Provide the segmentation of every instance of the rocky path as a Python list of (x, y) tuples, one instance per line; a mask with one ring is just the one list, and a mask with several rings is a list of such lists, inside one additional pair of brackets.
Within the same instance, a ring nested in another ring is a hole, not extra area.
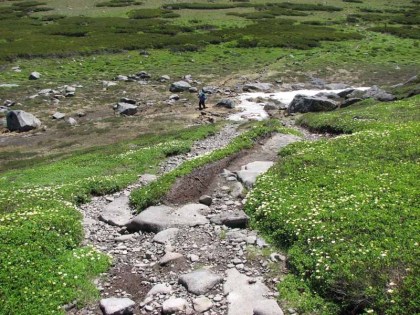
[[(114, 264), (110, 271), (96, 282), (102, 294), (100, 305), (94, 304), (80, 310), (70, 309), (68, 314), (180, 314), (275, 315), (284, 313), (276, 302), (277, 295), (275, 286), (285, 268), (285, 256), (271, 251), (265, 241), (254, 231), (247, 229), (248, 218), (242, 210), (244, 187), (250, 189), (258, 175), (266, 171), (275, 161), (278, 149), (300, 138), (288, 135), (275, 135), (232, 162), (227, 170), (215, 176), (205, 195), (186, 204), (151, 207), (133, 218), (128, 205), (128, 196), (132, 189), (153, 180), (154, 176), (142, 176), (138, 183), (117, 194), (93, 198), (91, 203), (84, 205), (80, 208), (85, 218), (86, 242), (113, 256)], [(171, 170), (185, 160), (226, 145), (237, 134), (235, 126), (229, 125), (216, 135), (196, 144), (189, 155), (169, 159), (161, 168), (162, 173)]]

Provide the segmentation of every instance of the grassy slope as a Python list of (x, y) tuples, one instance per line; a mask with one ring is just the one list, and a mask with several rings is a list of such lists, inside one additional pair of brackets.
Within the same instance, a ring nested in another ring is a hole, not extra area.
[[(420, 96), (391, 103), (375, 103), (369, 102), (330, 113), (304, 115), (300, 122), (314, 129), (325, 129), (325, 125), (332, 129), (349, 132), (353, 134), (313, 143), (297, 143), (281, 151), (281, 162), (258, 181), (256, 189), (250, 194), (246, 208), (256, 226), (269, 235), (275, 243), (288, 249), (290, 266), (294, 274), (286, 279), (279, 287), (282, 298), (296, 303), (300, 313), (309, 314), (313, 312), (323, 314), (335, 313), (336, 306), (323, 302), (318, 296), (324, 297), (326, 301), (340, 302), (341, 309), (347, 312), (386, 314), (415, 314), (420, 306), (416, 297), (420, 286), (418, 265), (420, 208), (418, 196), (420, 117)], [(306, 291), (303, 295), (295, 292)]]
[(166, 155), (187, 152), (193, 141), (204, 137), (215, 131), (215, 127), (210, 125), (160, 136), (146, 137), (136, 141), (96, 149), (92, 152), (80, 154), (56, 162), (3, 173), (0, 179), (0, 290), (0, 314), (50, 314), (63, 313), (61, 306), (76, 299), (81, 304), (97, 295), (96, 290), (89, 279), (106, 270), (109, 264), (109, 258), (90, 247), (79, 248), (83, 235), (80, 213), (74, 208), (76, 204), (87, 201), (91, 194), (101, 194), (117, 191), (136, 180), (138, 174), (146, 171), (151, 172)]

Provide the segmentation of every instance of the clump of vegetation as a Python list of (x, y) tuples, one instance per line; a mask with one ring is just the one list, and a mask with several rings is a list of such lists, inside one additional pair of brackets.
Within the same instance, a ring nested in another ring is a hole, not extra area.
[(154, 18), (163, 17), (166, 15), (171, 14), (174, 12), (170, 10), (158, 9), (160, 8), (156, 9), (143, 9), (133, 10), (128, 13), (129, 18), (134, 19), (150, 19)]
[[(308, 305), (316, 306), (320, 313), (330, 314), (331, 301), (338, 304), (341, 313), (414, 314), (420, 307), (416, 295), (420, 287), (420, 278), (417, 256), (419, 252), (420, 205), (417, 194), (418, 179), (417, 173), (420, 151), (418, 143), (420, 113), (418, 105), (420, 96), (390, 103), (379, 103), (371, 101), (329, 113), (304, 115), (299, 123), (321, 131), (326, 129), (352, 133), (329, 140), (292, 144), (280, 152), (282, 158), (280, 163), (258, 180), (256, 187), (248, 196), (246, 211), (252, 216), (253, 224), (269, 235), (276, 244), (288, 249), (290, 268), (294, 274), (293, 278), (280, 285), (280, 291), (296, 302), (299, 313), (311, 313)], [(286, 291), (302, 280), (309, 299), (294, 297)], [(321, 297), (328, 303), (323, 305), (317, 296)]]
[(143, 3), (143, 2), (132, 0), (109, 0), (111, 1), (100, 2), (96, 4), (96, 7), (124, 7), (136, 5), (142, 5)]
[(369, 30), (382, 33), (394, 35), (403, 38), (405, 38), (420, 39), (420, 35), (419, 28), (415, 27), (407, 26), (400, 26), (402, 27), (394, 26), (376, 26), (378, 27), (373, 27), (369, 29)]
[(162, 135), (145, 135), (139, 140), (101, 148), (92, 149), (87, 153), (78, 153), (60, 161), (2, 173), (0, 180), (0, 295), (2, 302), (0, 306), (0, 314), (65, 314), (62, 305), (76, 300), (81, 304), (97, 296), (97, 291), (90, 280), (107, 269), (110, 262), (110, 258), (90, 247), (79, 247), (83, 237), (82, 218), (75, 206), (80, 203), (88, 201), (91, 195), (99, 195), (117, 191), (136, 180), (138, 175), (151, 167), (155, 167), (168, 155), (189, 150), (193, 142), (215, 132), (216, 128), (213, 124)]

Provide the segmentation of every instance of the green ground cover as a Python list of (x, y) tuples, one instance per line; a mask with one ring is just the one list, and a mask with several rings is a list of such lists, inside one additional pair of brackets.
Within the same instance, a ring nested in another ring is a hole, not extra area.
[(420, 207), (418, 195), (419, 179), (420, 96), (390, 103), (376, 103), (369, 101), (362, 104), (328, 113), (304, 115), (299, 122), (321, 132), (326, 129), (352, 133), (329, 140), (293, 144), (281, 151), (281, 161), (257, 182), (256, 188), (249, 194), (246, 210), (252, 217), (254, 226), (266, 233), (274, 243), (286, 249), (289, 255), (289, 267), (293, 274), (279, 284), (281, 298), (290, 302), (303, 314), (367, 313), (372, 314), (416, 314), (419, 310), (418, 293), (420, 288), (419, 249)]
[(215, 125), (206, 125), (164, 135), (149, 135), (137, 140), (91, 150), (85, 153), (77, 153), (72, 156), (53, 163), (45, 163), (26, 169), (21, 169), (2, 173), (0, 179), (0, 298), (0, 314), (61, 314), (65, 312), (60, 308), (65, 304), (77, 300), (80, 305), (97, 296), (97, 291), (91, 281), (93, 277), (97, 276), (108, 268), (110, 259), (92, 247), (79, 247), (83, 237), (82, 218), (75, 205), (89, 200), (90, 196), (118, 191), (136, 180), (138, 175), (146, 171), (151, 173), (159, 162), (169, 155), (188, 151), (193, 141), (207, 136), (216, 131)]

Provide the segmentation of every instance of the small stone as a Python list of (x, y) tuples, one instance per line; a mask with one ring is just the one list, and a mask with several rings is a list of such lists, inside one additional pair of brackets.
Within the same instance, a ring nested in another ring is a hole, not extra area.
[(199, 256), (194, 254), (190, 254), (192, 255), (189, 255), (189, 258), (191, 262), (195, 262), (199, 261)]
[(204, 297), (199, 297), (193, 300), (193, 306), (195, 311), (199, 313), (201, 313), (205, 312), (210, 309), (213, 305), (212, 301), (206, 297), (202, 296)]
[(187, 302), (185, 299), (179, 298), (172, 298), (170, 299), (165, 301), (162, 305), (162, 313), (165, 314), (171, 314), (182, 311), (185, 311), (187, 307)]
[(168, 284), (164, 283), (166, 284), (156, 284), (147, 294), (147, 296), (151, 296), (163, 294), (171, 294), (173, 291), (172, 287)]
[(199, 202), (199, 203), (209, 206), (212, 204), (212, 199), (211, 197), (207, 195), (204, 195), (200, 197)]
[(106, 299), (102, 299), (100, 302), (100, 307), (104, 315), (124, 315), (133, 314), (133, 310), (135, 305), (135, 302), (128, 298), (108, 298)]
[(169, 252), (168, 252), (159, 260), (159, 264), (161, 265), (165, 265), (173, 261), (183, 258), (183, 255), (179, 253)]

